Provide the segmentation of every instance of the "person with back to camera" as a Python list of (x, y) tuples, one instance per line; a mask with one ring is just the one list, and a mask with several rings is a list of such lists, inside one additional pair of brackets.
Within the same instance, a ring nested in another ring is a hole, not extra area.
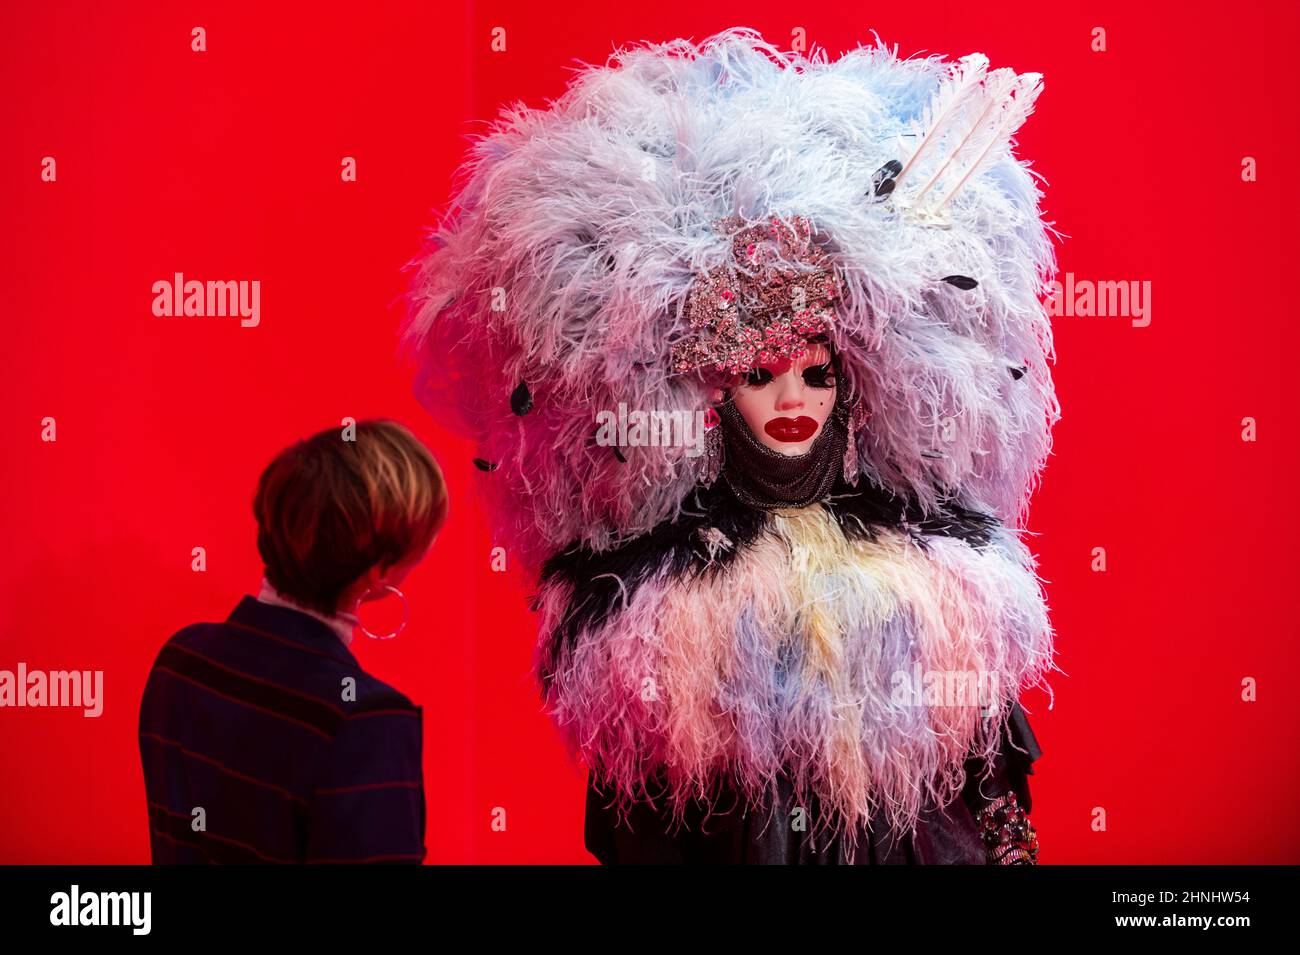
[(428, 450), (402, 424), (381, 420), (358, 422), (353, 441), (336, 429), (325, 430), (282, 451), (261, 474), (253, 504), (264, 571), (259, 595), (243, 597), (224, 622), (188, 625), (166, 642), (151, 670), (140, 707), (139, 735), (154, 863), (420, 863), (424, 857), (425, 804), (421, 770), (422, 710), (398, 691), (365, 672), (349, 649), (355, 628), (379, 640), (398, 635), (406, 620), (391, 634), (370, 633), (356, 616), (360, 603), (392, 595), (406, 603), (398, 586), (427, 553), (447, 517), (448, 496), (440, 468)]

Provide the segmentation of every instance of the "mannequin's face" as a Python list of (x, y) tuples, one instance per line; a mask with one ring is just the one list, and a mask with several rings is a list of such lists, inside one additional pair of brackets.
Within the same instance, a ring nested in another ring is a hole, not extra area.
[(808, 451), (830, 415), (836, 401), (837, 381), (829, 350), (825, 344), (811, 344), (806, 354), (793, 362), (786, 360), (762, 366), (745, 375), (733, 378), (728, 387), (737, 409), (756, 438), (767, 447), (785, 455), (799, 455)]

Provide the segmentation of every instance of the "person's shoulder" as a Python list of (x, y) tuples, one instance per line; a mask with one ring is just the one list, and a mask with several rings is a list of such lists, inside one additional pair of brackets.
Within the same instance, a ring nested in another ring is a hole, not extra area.
[(251, 637), (248, 631), (227, 621), (201, 622), (184, 626), (167, 639), (158, 652), (154, 667), (180, 667), (187, 672), (196, 666), (205, 674), (223, 679), (236, 678), (270, 684), (294, 694), (316, 697), (343, 716), (358, 713), (397, 711), (419, 714), (419, 708), (405, 694), (365, 670), (348, 651), (304, 644), (268, 630)]
[(200, 646), (220, 637), (226, 630), (223, 622), (197, 622), (183, 626), (177, 630), (163, 642), (155, 656), (155, 665), (173, 651), (195, 646)]
[(403, 693), (384, 681), (362, 670), (348, 672), (355, 680), (355, 701), (350, 703), (345, 707), (350, 715), (384, 713), (389, 712), (418, 715), (422, 709)]

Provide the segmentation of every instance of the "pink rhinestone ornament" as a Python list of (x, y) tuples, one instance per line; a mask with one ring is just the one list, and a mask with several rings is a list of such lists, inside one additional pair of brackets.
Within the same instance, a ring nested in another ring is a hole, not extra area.
[(812, 240), (813, 225), (802, 216), (751, 223), (735, 215), (714, 220), (713, 231), (731, 237), (731, 260), (697, 276), (687, 295), (683, 310), (694, 334), (674, 345), (671, 364), (679, 374), (705, 367), (734, 376), (783, 359), (796, 360), (807, 353), (809, 339), (827, 332), (834, 321), (833, 307), (844, 298), (844, 282), (825, 251)]

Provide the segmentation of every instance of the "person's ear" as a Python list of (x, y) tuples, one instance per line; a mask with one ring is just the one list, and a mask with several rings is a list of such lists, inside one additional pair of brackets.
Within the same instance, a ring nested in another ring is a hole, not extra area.
[(723, 399), (723, 390), (720, 386), (713, 389), (710, 398), (710, 402), (713, 404), (720, 404)]

